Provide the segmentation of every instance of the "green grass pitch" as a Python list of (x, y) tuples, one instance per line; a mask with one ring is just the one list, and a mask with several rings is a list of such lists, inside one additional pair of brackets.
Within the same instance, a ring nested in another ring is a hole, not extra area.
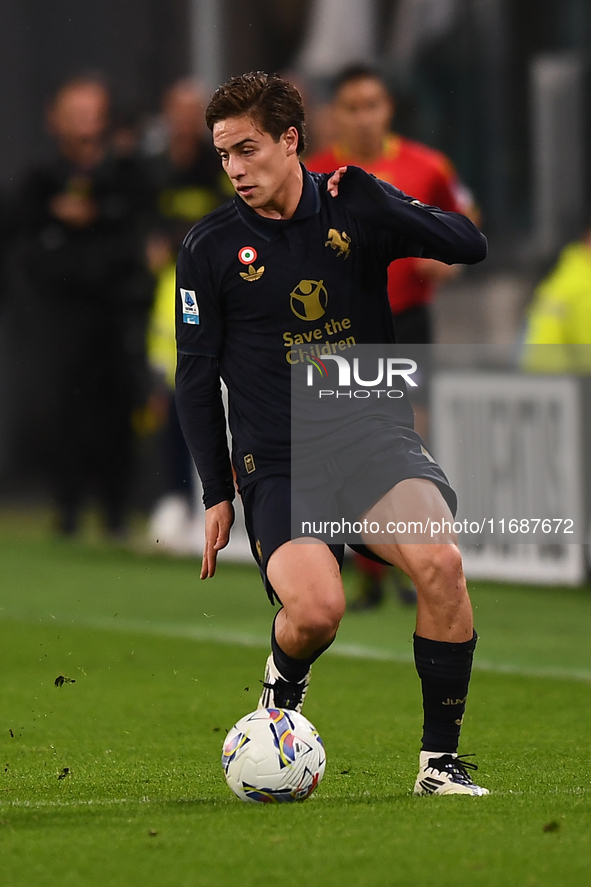
[[(138, 554), (91, 543), (57, 544), (35, 523), (5, 515), (0, 522), (0, 887), (188, 887), (290, 883), (369, 887), (447, 887), (474, 884), (484, 887), (577, 887), (589, 883), (591, 867), (591, 804), (589, 738), (591, 730), (591, 599), (589, 591), (470, 584), (480, 638), (461, 750), (477, 754), (479, 780), (492, 791), (486, 798), (413, 798), (421, 723), (419, 686), (411, 661), (413, 613), (391, 599), (379, 613), (346, 615), (336, 647), (316, 664), (305, 712), (322, 734), (328, 757), (326, 777), (314, 796), (302, 805), (243, 805), (228, 792), (219, 763), (224, 731), (256, 705), (272, 615), (255, 568), (223, 564), (215, 580), (199, 584), (197, 563)], [(56, 687), (56, 676), (71, 679)]]

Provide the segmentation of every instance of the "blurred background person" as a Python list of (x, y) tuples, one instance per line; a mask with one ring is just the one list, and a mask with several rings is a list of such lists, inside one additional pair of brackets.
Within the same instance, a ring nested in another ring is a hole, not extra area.
[(123, 158), (133, 158), (137, 160), (141, 155), (142, 122), (138, 113), (132, 107), (114, 107), (110, 115), (109, 138), (109, 146), (113, 155)]
[[(536, 372), (579, 373), (589, 374), (591, 370), (591, 356), (589, 347), (577, 347), (591, 345), (591, 223), (580, 239), (567, 245), (561, 252), (556, 264), (536, 288), (526, 319), (522, 365), (526, 369)], [(541, 345), (552, 345), (552, 348), (537, 348)]]
[[(327, 172), (348, 164), (359, 166), (427, 204), (474, 217), (475, 209), (471, 194), (459, 180), (451, 162), (442, 153), (389, 131), (396, 106), (382, 77), (374, 68), (361, 64), (348, 67), (338, 74), (335, 80), (332, 108), (332, 122), (336, 138), (329, 148), (305, 158), (306, 165), (311, 171)], [(433, 299), (437, 285), (456, 276), (458, 268), (429, 259), (412, 259), (397, 260), (389, 269), (389, 295), (398, 341), (402, 343), (429, 344), (434, 341), (429, 306)]]
[(148, 159), (149, 174), (156, 194), (156, 223), (148, 244), (148, 264), (156, 279), (155, 299), (149, 326), (148, 349), (153, 381), (149, 410), (156, 426), (160, 426), (158, 455), (160, 495), (151, 517), (149, 534), (166, 548), (179, 552), (195, 550), (193, 518), (195, 501), (193, 464), (178, 422), (174, 398), (174, 378), (176, 363), (174, 312), (176, 258), (185, 235), (195, 222), (230, 197), (226, 179), (204, 123), (204, 96), (198, 84), (191, 79), (181, 79), (173, 84), (164, 95), (162, 107), (165, 141), (164, 149)]
[(128, 500), (133, 473), (132, 412), (144, 396), (146, 379), (145, 338), (147, 318), (152, 299), (153, 283), (145, 264), (145, 236), (151, 208), (151, 188), (140, 166), (130, 157), (113, 156), (107, 146), (110, 98), (102, 80), (84, 76), (64, 83), (48, 107), (47, 124), (56, 148), (53, 159), (28, 171), (17, 199), (17, 230), (15, 247), (21, 291), (27, 307), (27, 331), (37, 346), (28, 352), (35, 362), (35, 385), (48, 389), (52, 410), (43, 450), (57, 514), (57, 530), (68, 537), (76, 532), (89, 497), (93, 495), (101, 509), (107, 534), (121, 538), (126, 533)]
[[(336, 139), (328, 148), (305, 159), (306, 166), (312, 171), (327, 172), (348, 164), (357, 165), (429, 205), (435, 205), (446, 211), (462, 212), (474, 219), (476, 214), (470, 192), (459, 180), (451, 162), (439, 152), (390, 131), (395, 105), (384, 80), (378, 71), (364, 64), (355, 64), (345, 68), (335, 78), (332, 105), (332, 122)], [(449, 266), (432, 259), (408, 258), (391, 263), (388, 274), (388, 291), (398, 343), (428, 345), (434, 341), (430, 307), (437, 285), (455, 278), (458, 266)], [(355, 609), (366, 609), (380, 605), (384, 598), (384, 579), (388, 568), (355, 554), (355, 563), (362, 577), (361, 593), (351, 606)], [(416, 430), (427, 441), (428, 428), (428, 384), (424, 379), (420, 392), (413, 397)], [(413, 604), (417, 594), (405, 576), (398, 570), (395, 574), (398, 595), (403, 603)], [(425, 364), (426, 356), (423, 352), (418, 365)]]

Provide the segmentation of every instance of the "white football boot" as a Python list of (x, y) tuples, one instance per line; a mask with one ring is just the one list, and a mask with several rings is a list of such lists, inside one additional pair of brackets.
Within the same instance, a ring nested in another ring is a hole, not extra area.
[(272, 653), (270, 654), (266, 663), (263, 685), (263, 689), (257, 708), (275, 708), (293, 710), (298, 712), (302, 711), (303, 704), (310, 680), (311, 668), (300, 682), (294, 683), (286, 681), (275, 666)]
[(477, 770), (477, 765), (462, 759), (466, 756), (459, 757), (454, 753), (440, 753), (425, 751), (420, 751), (420, 769), (415, 783), (414, 790), (414, 795), (426, 795), (463, 794), (475, 796), (481, 796), (489, 794), (488, 789), (475, 785), (467, 770)]

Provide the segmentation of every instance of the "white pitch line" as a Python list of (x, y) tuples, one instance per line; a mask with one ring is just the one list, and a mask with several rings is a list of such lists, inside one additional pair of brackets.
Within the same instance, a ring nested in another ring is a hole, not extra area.
[[(92, 616), (80, 618), (52, 614), (45, 619), (33, 620), (26, 616), (0, 616), (0, 619), (32, 623), (34, 621), (77, 627), (172, 638), (176, 638), (265, 649), (269, 648), (269, 639), (267, 635), (227, 630), (217, 630), (208, 626), (204, 628), (194, 625), (125, 618)], [(591, 671), (579, 669), (536, 667), (482, 660), (477, 658), (474, 663), (474, 670), (498, 674), (537, 678), (546, 678), (591, 683)], [(412, 653), (337, 641), (328, 651), (328, 655), (372, 661), (384, 661), (406, 664), (414, 662)]]
[(29, 801), (31, 800), (0, 801), (0, 808), (4, 807), (27, 808), (57, 808), (66, 807), (95, 806), (99, 807), (108, 806), (118, 806), (132, 803), (141, 804), (152, 803), (151, 799), (145, 797), (132, 799), (128, 798), (116, 799), (87, 799), (89, 800), (78, 799), (73, 801), (53, 800), (45, 800)]
[[(21, 809), (43, 809), (76, 808), (80, 807), (93, 808), (113, 807), (129, 805), (167, 805), (172, 802), (176, 804), (191, 803), (201, 799), (195, 797), (169, 798), (143, 798), (118, 798), (80, 799), (70, 801), (41, 799), (36, 801), (26, 800), (0, 801), (0, 809), (14, 808)], [(559, 788), (522, 791), (518, 790), (493, 790), (490, 795), (494, 798), (552, 796), (577, 796), (586, 795), (591, 792), (591, 788), (586, 786), (568, 788)], [(337, 796), (330, 793), (324, 793), (321, 797), (316, 795), (311, 799), (317, 803), (322, 800), (333, 801)], [(214, 805), (235, 802), (230, 798), (224, 799), (212, 798), (210, 802)], [(338, 795), (338, 800), (346, 803), (350, 798)], [(415, 799), (421, 803), (425, 803), (425, 798)], [(352, 798), (357, 801), (357, 794)], [(413, 798), (409, 791), (408, 797)]]

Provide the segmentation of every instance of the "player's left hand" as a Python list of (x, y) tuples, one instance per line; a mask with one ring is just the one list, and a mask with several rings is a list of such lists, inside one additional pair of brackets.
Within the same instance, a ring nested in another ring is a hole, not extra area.
[(337, 169), (329, 179), (327, 185), (327, 191), (332, 197), (336, 197), (338, 194), (338, 187), (341, 180), (343, 176), (347, 170), (347, 166), (344, 166)]
[(213, 577), (216, 569), (217, 552), (222, 549), (228, 544), (230, 536), (230, 530), (234, 521), (234, 509), (230, 501), (225, 500), (205, 510), (205, 543), (200, 578), (204, 579)]

